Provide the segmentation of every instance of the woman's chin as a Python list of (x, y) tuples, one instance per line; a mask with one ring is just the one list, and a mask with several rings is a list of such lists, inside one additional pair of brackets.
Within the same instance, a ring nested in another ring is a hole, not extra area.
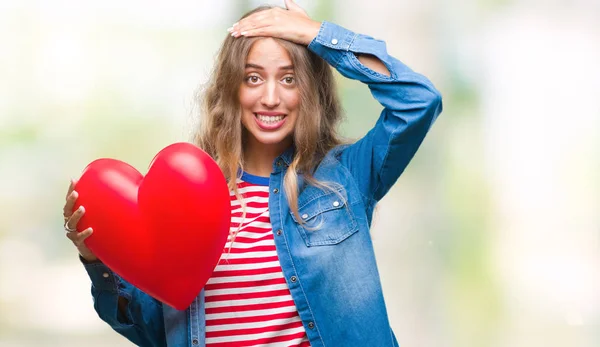
[(292, 142), (291, 137), (280, 133), (272, 133), (270, 134), (257, 134), (260, 136), (254, 136), (256, 144), (262, 147), (283, 147), (287, 148)]
[(258, 139), (258, 142), (265, 146), (272, 146), (274, 147), (283, 146), (290, 141), (286, 141), (286, 138), (282, 137), (268, 137), (264, 138)]

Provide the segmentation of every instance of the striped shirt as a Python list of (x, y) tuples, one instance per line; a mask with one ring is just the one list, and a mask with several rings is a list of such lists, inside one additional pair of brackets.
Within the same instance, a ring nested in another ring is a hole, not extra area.
[(226, 244), (221, 258), (205, 288), (206, 340), (206, 346), (215, 347), (244, 346), (262, 346), (277, 347), (298, 346), (305, 347), (310, 346), (304, 329), (283, 274), (277, 254), (269, 216), (268, 203), (269, 194), (268, 179), (246, 174), (238, 182), (238, 189), (246, 204), (246, 214), (243, 220), (241, 204), (231, 192), (232, 218), (230, 228), (235, 232), (242, 223), (230, 251), (231, 236)]

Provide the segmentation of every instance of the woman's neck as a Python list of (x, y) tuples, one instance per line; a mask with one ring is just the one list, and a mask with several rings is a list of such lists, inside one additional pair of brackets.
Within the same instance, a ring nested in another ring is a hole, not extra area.
[(272, 145), (254, 144), (247, 143), (244, 149), (244, 171), (255, 176), (269, 177), (273, 169), (272, 169), (274, 160), (279, 156), (287, 149), (289, 145), (285, 144)]

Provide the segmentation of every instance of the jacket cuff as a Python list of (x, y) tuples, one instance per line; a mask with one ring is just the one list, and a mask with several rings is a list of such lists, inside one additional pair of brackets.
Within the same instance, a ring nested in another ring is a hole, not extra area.
[[(394, 65), (395, 60), (388, 55), (385, 41), (378, 40), (366, 35), (355, 33), (336, 24), (325, 21), (323, 21), (318, 34), (311, 42), (308, 46), (308, 49), (323, 58), (333, 67), (337, 69), (345, 76), (351, 78), (360, 79), (351, 70), (355, 70), (369, 79), (380, 81), (389, 81), (394, 80), (397, 74), (406, 71), (411, 71), (407, 67)], [(368, 54), (377, 57), (388, 69), (392, 76), (387, 76), (374, 71), (361, 64), (356, 56), (361, 54)]]
[(91, 280), (92, 284), (97, 290), (113, 292), (114, 293), (118, 293), (118, 282), (119, 280), (115, 274), (106, 265), (101, 262), (88, 262), (80, 257), (80, 261), (81, 260)]
[(377, 40), (369, 36), (356, 33), (331, 22), (323, 21), (318, 34), (311, 42), (308, 46), (309, 49), (325, 58), (324, 54), (330, 50), (339, 51), (349, 51), (361, 54), (371, 54), (376, 56), (383, 55), (387, 56), (386, 46), (385, 41)]

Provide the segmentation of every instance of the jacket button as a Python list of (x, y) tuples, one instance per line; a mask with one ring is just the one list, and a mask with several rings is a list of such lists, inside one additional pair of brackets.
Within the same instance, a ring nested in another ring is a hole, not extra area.
[(341, 204), (337, 201), (335, 201), (334, 203), (333, 201), (333, 206), (336, 207), (337, 207)]
[(302, 219), (307, 219), (308, 218), (308, 214), (304, 214), (300, 217), (302, 217)]
[(291, 282), (295, 283), (297, 281), (297, 277), (295, 276), (293, 276), (290, 278)]
[(104, 273), (101, 275), (105, 278), (108, 278), (109, 276), (109, 274), (105, 272), (106, 273)]
[(276, 231), (276, 233), (279, 237), (282, 233), (282, 230), (280, 229)]
[(199, 343), (200, 342), (196, 339), (195, 338), (192, 342), (193, 345), (198, 345)]
[(311, 329), (315, 328), (314, 327), (314, 323), (312, 321), (308, 323), (308, 327)]
[(331, 40), (331, 42), (334, 46), (335, 45), (338, 43), (338, 40), (334, 38), (334, 39)]
[(279, 189), (278, 188), (274, 188), (273, 191), (273, 193), (277, 194), (279, 191)]

